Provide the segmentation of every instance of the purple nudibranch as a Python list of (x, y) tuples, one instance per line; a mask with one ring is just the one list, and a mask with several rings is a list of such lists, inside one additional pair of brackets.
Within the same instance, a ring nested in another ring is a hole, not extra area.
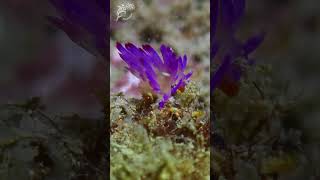
[(147, 82), (150, 87), (154, 93), (162, 96), (162, 100), (159, 102), (159, 109), (163, 108), (171, 96), (175, 95), (179, 89), (183, 89), (189, 81), (192, 74), (192, 72), (185, 74), (184, 72), (187, 66), (187, 56), (185, 55), (182, 57), (175, 54), (171, 48), (165, 45), (161, 45), (160, 49), (162, 57), (162, 59), (159, 55), (154, 48), (147, 44), (142, 46), (141, 48), (136, 47), (133, 43), (127, 43), (123, 46), (120, 42), (116, 46), (119, 51), (119, 55), (126, 63), (128, 65), (127, 68), (131, 73), (144, 82)]

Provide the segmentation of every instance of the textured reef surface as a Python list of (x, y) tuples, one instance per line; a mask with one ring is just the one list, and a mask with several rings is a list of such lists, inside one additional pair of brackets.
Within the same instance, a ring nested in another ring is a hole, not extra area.
[(111, 25), (112, 35), (110, 44), (111, 50), (111, 83), (112, 95), (110, 100), (111, 110), (111, 138), (110, 157), (111, 179), (210, 179), (209, 117), (209, 97), (210, 93), (209, 84), (209, 52), (210, 42), (209, 1), (128, 1), (134, 4), (135, 9), (132, 13), (131, 18), (127, 20), (113, 21)]

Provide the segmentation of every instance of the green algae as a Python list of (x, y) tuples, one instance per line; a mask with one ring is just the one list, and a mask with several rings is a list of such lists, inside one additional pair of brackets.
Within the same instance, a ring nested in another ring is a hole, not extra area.
[[(127, 100), (121, 95), (116, 95), (111, 98), (111, 135), (110, 154), (111, 170), (110, 175), (111, 179), (157, 179), (161, 180), (180, 179), (210, 179), (210, 152), (208, 144), (209, 132), (208, 102), (201, 100), (205, 94), (200, 92), (195, 83), (191, 83), (186, 88), (184, 92), (179, 92), (169, 103), (164, 109), (160, 110), (157, 107), (157, 103), (148, 104), (142, 102), (146, 99), (136, 100), (131, 99)], [(144, 103), (143, 109), (136, 107)], [(143, 111), (143, 117), (137, 110)], [(195, 114), (201, 114), (196, 116)]]

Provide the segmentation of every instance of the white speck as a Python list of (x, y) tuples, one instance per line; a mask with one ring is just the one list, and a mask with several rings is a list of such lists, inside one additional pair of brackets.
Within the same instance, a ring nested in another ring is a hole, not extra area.
[(170, 77), (170, 74), (166, 72), (164, 72), (161, 73), (163, 76)]

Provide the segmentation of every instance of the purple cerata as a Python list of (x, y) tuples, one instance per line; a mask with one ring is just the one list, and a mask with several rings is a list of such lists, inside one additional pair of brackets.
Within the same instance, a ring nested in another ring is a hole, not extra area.
[(186, 54), (182, 57), (175, 54), (171, 48), (165, 45), (161, 45), (160, 49), (162, 57), (162, 59), (159, 55), (150, 45), (142, 45), (141, 49), (131, 43), (127, 43), (123, 46), (120, 42), (116, 46), (119, 51), (119, 55), (126, 63), (129, 71), (143, 82), (146, 82), (154, 93), (163, 96), (159, 104), (159, 109), (163, 108), (168, 101), (170, 97), (174, 95), (185, 87), (191, 76), (192, 72), (185, 74), (184, 72), (187, 66), (187, 59)]

